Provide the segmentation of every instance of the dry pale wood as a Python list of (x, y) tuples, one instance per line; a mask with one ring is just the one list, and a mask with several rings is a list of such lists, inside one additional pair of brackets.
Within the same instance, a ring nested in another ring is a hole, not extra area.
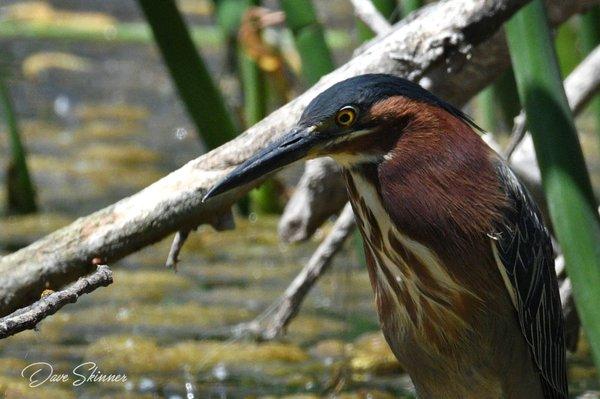
[(19, 309), (11, 314), (0, 319), (0, 339), (13, 335), (24, 330), (33, 329), (45, 318), (55, 313), (64, 306), (69, 303), (74, 303), (81, 295), (89, 293), (98, 288), (110, 285), (113, 281), (112, 272), (106, 265), (99, 265), (96, 271), (90, 275), (82, 278), (62, 290), (55, 292), (43, 297), (33, 304), (27, 307)]
[(377, 35), (382, 35), (391, 31), (392, 27), (385, 17), (382, 16), (373, 4), (371, 0), (351, 0), (356, 16), (360, 19)]
[(600, 46), (597, 46), (569, 75), (565, 81), (565, 90), (570, 108), (574, 114), (578, 114), (586, 105), (597, 92), (600, 86)]
[[(500, 35), (493, 36), (504, 22), (528, 0), (446, 0), (431, 5), (419, 11), (409, 23), (400, 24), (387, 35), (376, 40), (363, 52), (321, 80), (301, 96), (279, 109), (232, 141), (196, 159), (136, 194), (77, 221), (66, 227), (39, 240), (27, 247), (0, 259), (0, 315), (6, 315), (19, 308), (33, 303), (47, 285), (56, 290), (93, 270), (92, 259), (98, 257), (112, 262), (155, 242), (176, 231), (194, 228), (202, 223), (215, 223), (221, 213), (259, 182), (255, 182), (203, 203), (201, 199), (205, 192), (232, 169), (291, 127), (307, 104), (314, 96), (334, 83), (355, 75), (371, 72), (382, 72), (417, 79), (438, 74), (445, 75), (444, 84), (448, 87), (454, 86), (454, 92), (468, 98), (490, 82), (509, 63), (505, 53), (491, 45)], [(570, 3), (565, 9), (575, 10)]]
[(180, 230), (176, 232), (175, 236), (173, 241), (165, 263), (165, 267), (173, 269), (175, 271), (177, 271), (177, 265), (179, 261), (179, 255), (181, 250), (191, 231), (192, 230), (187, 229), (185, 230)]

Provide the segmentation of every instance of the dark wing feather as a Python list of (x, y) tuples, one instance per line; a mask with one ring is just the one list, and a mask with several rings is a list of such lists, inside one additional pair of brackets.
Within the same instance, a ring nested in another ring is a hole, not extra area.
[(505, 220), (498, 228), (497, 248), (500, 261), (504, 267), (509, 281), (512, 286), (507, 288), (512, 291), (522, 332), (531, 350), (534, 361), (540, 371), (545, 398), (568, 398), (565, 352), (563, 318), (550, 236), (542, 221), (540, 212), (524, 186), (504, 163), (499, 161), (498, 172), (502, 185), (512, 205), (504, 211)]

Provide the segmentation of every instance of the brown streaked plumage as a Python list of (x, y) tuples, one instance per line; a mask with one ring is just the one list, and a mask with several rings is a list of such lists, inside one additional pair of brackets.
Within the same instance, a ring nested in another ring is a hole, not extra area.
[(384, 335), (395, 355), (410, 375), (421, 398), (567, 398), (567, 392), (562, 318), (549, 236), (536, 207), (525, 189), (501, 159), (484, 143), (473, 129), (474, 123), (460, 111), (412, 83), (387, 75), (362, 75), (337, 84), (320, 95), (309, 104), (296, 128), (242, 165), (207, 195), (212, 196), (302, 158), (329, 154), (342, 165), (350, 199), (364, 243), (368, 270)]

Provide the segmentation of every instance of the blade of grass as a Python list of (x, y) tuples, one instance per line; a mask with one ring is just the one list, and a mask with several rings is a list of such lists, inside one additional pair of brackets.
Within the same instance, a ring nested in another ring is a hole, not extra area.
[(320, 77), (334, 69), (334, 62), (329, 48), (325, 41), (323, 29), (317, 18), (315, 8), (310, 0), (280, 0), (281, 6), (286, 15), (286, 22), (293, 35), (296, 48), (300, 56), (302, 63), (302, 74), (307, 83), (312, 84), (316, 83)]
[[(241, 45), (238, 54), (240, 75), (244, 97), (244, 118), (246, 126), (252, 126), (261, 120), (266, 116), (267, 112), (268, 88), (265, 74), (261, 69), (256, 61), (254, 61)], [(250, 192), (250, 209), (261, 214), (280, 213), (282, 209), (276, 187), (277, 185), (274, 179), (268, 179), (255, 189)], [(260, 40), (260, 29), (253, 26), (247, 26), (248, 32), (243, 29), (241, 35), (245, 34), (259, 36), (255, 39)], [(251, 5), (260, 5), (259, 1), (253, 0)], [(249, 20), (245, 23), (252, 23)]]
[(555, 231), (562, 248), (573, 287), (575, 301), (597, 365), (600, 365), (600, 313), (597, 308), (600, 301), (600, 221), (588, 174), (574, 124), (561, 81), (561, 77), (544, 6), (541, 0), (534, 0), (515, 15), (507, 24), (506, 29), (510, 52), (520, 97), (526, 111), (542, 176), (542, 181)]
[(260, 2), (248, 0), (213, 0), (216, 15), (217, 23), (225, 39), (227, 66), (230, 72), (234, 72), (239, 65), (238, 60), (238, 41), (237, 36), (242, 16), (245, 10), (252, 4), (256, 5)]
[(499, 127), (499, 116), (501, 116), (505, 128), (509, 128), (513, 125), (513, 120), (519, 113), (521, 108), (513, 73), (512, 68), (506, 71), (496, 80), (490, 85), (480, 92), (477, 98), (477, 103), (479, 114), (479, 119), (483, 128), (491, 132), (496, 132)]
[(223, 98), (217, 86), (213, 81), (205, 64), (196, 49), (181, 14), (173, 0), (138, 0), (150, 26), (157, 44), (179, 94), (202, 139), (208, 148), (213, 149), (237, 136), (237, 129)]
[(9, 90), (1, 75), (0, 77), (0, 104), (4, 111), (4, 115), (9, 135), (10, 143), (11, 159), (7, 176), (7, 181), (8, 203), (6, 207), (6, 213), (11, 214), (24, 214), (37, 212), (36, 196), (34, 187), (29, 172), (27, 164), (25, 147), (23, 145), (15, 111), (13, 105)]
[(507, 129), (510, 129), (514, 122), (514, 118), (519, 114), (521, 107), (513, 70), (510, 68), (504, 72), (494, 84), (493, 89), (495, 100), (498, 102), (502, 118)]

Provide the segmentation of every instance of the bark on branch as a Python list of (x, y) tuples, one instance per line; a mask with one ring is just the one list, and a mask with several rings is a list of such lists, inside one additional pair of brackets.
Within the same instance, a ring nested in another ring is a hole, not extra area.
[[(489, 40), (509, 17), (528, 1), (526, 0), (453, 0), (439, 2), (426, 7), (415, 14), (410, 22), (400, 23), (387, 35), (377, 39), (360, 54), (327, 76), (298, 98), (276, 111), (232, 141), (194, 160), (138, 193), (102, 210), (83, 218), (19, 251), (0, 259), (0, 315), (5, 315), (36, 300), (47, 285), (55, 290), (93, 270), (92, 259), (97, 257), (112, 262), (155, 242), (176, 231), (192, 229), (201, 224), (214, 221), (215, 216), (229, 210), (229, 206), (246, 193), (257, 182), (202, 203), (202, 194), (228, 172), (282, 133), (295, 122), (306, 105), (315, 95), (334, 83), (355, 75), (371, 72), (385, 72), (416, 80), (426, 77), (438, 82), (434, 76), (444, 76), (444, 86), (454, 88), (446, 92), (460, 93), (461, 98), (470, 97), (491, 81), (508, 63), (507, 54), (493, 44), (499, 42), (498, 35)], [(565, 2), (556, 0), (559, 8), (575, 11), (580, 4), (592, 2), (588, 0)], [(447, 95), (448, 100), (453, 101), (452, 95)]]
[(53, 292), (31, 305), (27, 307), (19, 309), (11, 314), (0, 319), (0, 339), (7, 337), (28, 329), (35, 329), (38, 324), (45, 318), (55, 313), (61, 308), (69, 303), (75, 303), (80, 296), (84, 294), (89, 293), (100, 287), (104, 287), (109, 285), (113, 282), (112, 271), (105, 265), (99, 265), (96, 271), (89, 276), (81, 278), (76, 282), (60, 291)]

